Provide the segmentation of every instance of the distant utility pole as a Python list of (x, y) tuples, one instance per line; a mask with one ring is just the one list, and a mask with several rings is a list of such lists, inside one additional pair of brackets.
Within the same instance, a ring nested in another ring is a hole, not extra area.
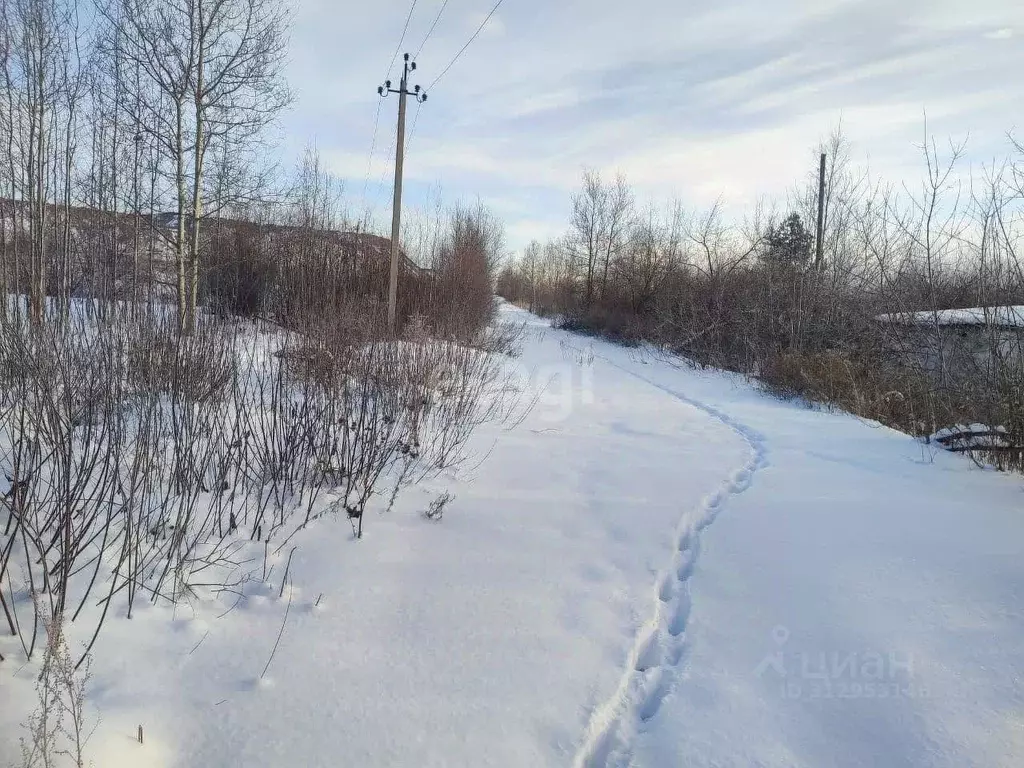
[(410, 60), (410, 55), (405, 52), (403, 73), (399, 89), (393, 89), (390, 79), (378, 88), (378, 94), (383, 98), (392, 93), (399, 94), (399, 101), (394, 188), (388, 307), (388, 322), (390, 331), (394, 333), (396, 329), (396, 316), (400, 225), (404, 153), (406, 109), (406, 97), (411, 96), (421, 103), (427, 101), (427, 95), (417, 84), (411, 92), (408, 88), (408, 77), (410, 72), (416, 70), (416, 62)]
[(815, 268), (820, 269), (823, 257), (824, 217), (825, 193), (826, 165), (827, 154), (822, 153), (820, 157), (819, 174), (818, 208), (817, 215), (817, 228), (815, 246), (816, 250), (815, 255)]

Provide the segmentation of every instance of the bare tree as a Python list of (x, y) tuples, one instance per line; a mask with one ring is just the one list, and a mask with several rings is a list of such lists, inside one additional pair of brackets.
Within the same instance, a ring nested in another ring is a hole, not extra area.
[(603, 260), (601, 291), (603, 296), (607, 293), (608, 285), (609, 268), (618, 254), (623, 244), (630, 239), (630, 220), (634, 203), (632, 191), (622, 174), (616, 177), (615, 184), (606, 190), (606, 220), (602, 246)]
[(542, 255), (542, 247), (539, 241), (534, 240), (530, 242), (523, 253), (522, 265), (529, 295), (529, 310), (534, 313), (537, 303), (537, 291)]
[(180, 329), (189, 334), (194, 327), (198, 293), (201, 225), (205, 212), (204, 176), (208, 152), (216, 146), (225, 157), (242, 151), (257, 141), (263, 128), (288, 104), (290, 97), (282, 76), (289, 16), (277, 0), (175, 0), (159, 3), (148, 0), (117, 0), (104, 11), (111, 25), (110, 40), (117, 39), (120, 55), (143, 74), (137, 90), (127, 101), (142, 111), (146, 118), (137, 120), (171, 161), (176, 205), (176, 228), (170, 239), (175, 253)]
[(674, 246), (669, 229), (657, 222), (653, 211), (649, 211), (647, 217), (632, 228), (630, 240), (615, 263), (615, 275), (620, 281), (626, 292), (630, 309), (635, 315), (642, 316), (652, 311), (659, 286), (659, 281), (664, 278), (671, 263), (671, 253)]
[(50, 258), (57, 224), (51, 202), (59, 188), (66, 201), (70, 187), (77, 80), (77, 47), (79, 36), (75, 5), (61, 0), (10, 0), (2, 5), (4, 85), (6, 92), (4, 127), (9, 158), (7, 172), (11, 196), (12, 237), (15, 242), (14, 284), (18, 285), (22, 277), (17, 242), (22, 226), (27, 232), (28, 263), (27, 276), (30, 318), (37, 324), (42, 321), (49, 277)]
[(589, 308), (593, 302), (595, 275), (601, 253), (607, 225), (608, 213), (608, 195), (598, 172), (588, 170), (584, 173), (582, 190), (573, 196), (571, 222), (572, 234), (571, 245), (575, 263), (582, 259), (584, 292), (583, 303), (585, 308)]

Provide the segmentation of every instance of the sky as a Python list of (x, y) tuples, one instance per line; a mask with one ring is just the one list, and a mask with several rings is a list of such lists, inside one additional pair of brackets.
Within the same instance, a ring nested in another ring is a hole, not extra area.
[[(858, 163), (889, 181), (914, 183), (923, 175), (920, 145), (926, 133), (940, 142), (967, 140), (966, 161), (978, 167), (1009, 154), (1008, 132), (1024, 133), (1024, 0), (505, 0), (475, 40), (434, 86), (422, 108), (410, 103), (405, 174), (405, 207), (414, 210), (461, 201), (482, 202), (504, 222), (510, 250), (565, 232), (572, 196), (585, 169), (626, 176), (641, 203), (663, 204), (675, 199), (696, 210), (721, 201), (726, 210), (738, 214), (762, 198), (781, 199), (816, 166), (816, 146), (841, 123)], [(315, 145), (328, 169), (343, 180), (352, 209), (369, 210), (376, 221), (389, 223), (397, 99), (379, 100), (375, 89), (389, 76), (397, 82), (402, 64), (395, 51), (414, 53), (419, 67), (409, 83), (429, 87), (488, 15), (496, 0), (448, 0), (427, 0), (295, 0), (288, 77), (296, 99), (280, 125), (283, 156), (290, 162), (308, 145)]]

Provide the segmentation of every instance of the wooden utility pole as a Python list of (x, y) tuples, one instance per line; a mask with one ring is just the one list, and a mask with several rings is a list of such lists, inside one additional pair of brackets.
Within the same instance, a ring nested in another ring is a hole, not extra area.
[(820, 269), (823, 258), (824, 218), (825, 194), (826, 164), (827, 155), (823, 152), (820, 157), (819, 174), (818, 206), (817, 215), (817, 225), (815, 245), (815, 268)]
[(410, 56), (407, 52), (404, 56), (404, 64), (400, 87), (396, 90), (392, 88), (390, 79), (378, 88), (378, 93), (382, 98), (392, 93), (398, 94), (399, 98), (394, 187), (388, 305), (388, 318), (389, 330), (394, 334), (396, 327), (397, 289), (399, 265), (399, 245), (405, 137), (406, 97), (411, 95), (420, 104), (427, 100), (427, 92), (421, 92), (421, 87), (417, 84), (411, 92), (408, 88), (408, 77), (410, 72), (416, 70), (416, 62), (410, 60)]

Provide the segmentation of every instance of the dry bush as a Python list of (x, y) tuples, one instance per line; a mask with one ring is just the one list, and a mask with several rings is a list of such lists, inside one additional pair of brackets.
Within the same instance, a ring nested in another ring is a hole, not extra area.
[(590, 335), (599, 335), (626, 346), (635, 346), (653, 334), (645, 331), (645, 326), (649, 327), (644, 318), (624, 308), (618, 307), (595, 306), (589, 309), (575, 309), (561, 314), (556, 321), (556, 326), (568, 331)]
[(942, 397), (928, 377), (918, 371), (878, 358), (862, 357), (832, 351), (821, 353), (799, 353), (787, 352), (765, 361), (758, 378), (768, 392), (783, 398), (799, 397), (815, 403), (838, 408), (859, 416), (877, 421), (917, 437), (926, 437), (934, 432), (937, 426), (957, 422), (962, 415), (948, 399)]
[(235, 362), (233, 346), (234, 328), (230, 325), (202, 315), (196, 318), (196, 329), (187, 336), (180, 333), (175, 322), (168, 319), (143, 320), (130, 327), (126, 350), (129, 386), (139, 392), (165, 394), (176, 393), (193, 402), (200, 402), (223, 396), (234, 373)]
[(471, 343), (495, 319), (497, 306), (494, 294), (494, 285), (504, 237), (500, 223), (485, 209), (456, 206), (450, 212), (432, 255), (428, 300), (417, 309), (435, 336)]
[(429, 504), (427, 508), (424, 512), (424, 516), (429, 520), (434, 521), (439, 521), (443, 519), (444, 512), (448, 504), (454, 500), (454, 496), (446, 491), (433, 499)]
[(64, 757), (78, 768), (86, 767), (86, 748), (95, 728), (87, 721), (85, 704), (87, 687), (91, 677), (89, 657), (81, 667), (76, 666), (59, 620), (44, 618), (47, 638), (35, 687), (38, 705), (22, 725), (27, 735), (21, 738), (21, 762), (18, 768), (47, 768), (63, 763)]
[(526, 324), (509, 321), (493, 323), (483, 330), (472, 343), (472, 346), (484, 352), (515, 358), (521, 357), (524, 340), (526, 335)]
[[(84, 614), (97, 623), (90, 645), (95, 642), (115, 594), (126, 598), (129, 615), (140, 592), (155, 600), (192, 594), (191, 575), (215, 565), (230, 568), (230, 543), (223, 539), (224, 526), (208, 502), (220, 446), (239, 437), (231, 432), (232, 393), (243, 383), (234, 373), (233, 337), (220, 326), (199, 326), (194, 337), (178, 337), (172, 323), (114, 310), (90, 321), (77, 305), (71, 315), (34, 328), (22, 322), (0, 321), (0, 348), (16, 351), (25, 364), (3, 390), (10, 418), (0, 423), (0, 468), (9, 483), (0, 512), (7, 513), (0, 535), (0, 586), (11, 581), (13, 602), (4, 606), (10, 630), (21, 638), (26, 657), (31, 658), (40, 641), (40, 608), (51, 623), (66, 615), (73, 621), (104, 591), (99, 614), (91, 609)], [(28, 602), (25, 595), (38, 595), (38, 601)]]
[(230, 231), (215, 226), (208, 239), (207, 252), (200, 284), (200, 299), (219, 314), (253, 318), (263, 316), (274, 300), (279, 281), (276, 263), (269, 255), (265, 239), (261, 237), (258, 228), (237, 224)]
[(0, 349), (7, 360), (18, 360), (0, 390), (0, 468), (5, 476), (0, 523), (0, 594), (9, 630), (20, 638), (27, 659), (46, 646), (47, 625), (63, 617), (96, 623), (88, 648), (92, 648), (115, 600), (128, 610), (140, 599), (176, 602), (233, 591), (255, 565), (246, 565), (246, 541), (255, 540), (278, 549), (313, 519), (338, 511), (352, 521), (354, 534), (361, 535), (369, 502), (390, 486), (393, 496), (408, 485), (464, 461), (466, 441), (481, 422), (506, 415), (497, 380), (501, 366), (493, 354), (430, 336), (420, 322), (411, 325), (402, 339), (391, 338), (381, 316), (347, 300), (294, 316), (302, 329), (260, 334), (255, 327), (241, 337), (235, 325), (202, 318), (192, 336), (182, 336), (168, 323), (127, 312), (88, 320), (82, 312), (33, 328), (26, 322), (0, 321)]
[[(278, 426), (276, 436), (259, 453), (259, 478), (275, 477), (274, 486), (314, 485), (298, 497), (306, 510), (303, 525), (324, 512), (343, 511), (352, 522), (354, 535), (361, 537), (369, 500), (386, 482), (390, 484), (392, 502), (401, 489), (443, 469), (456, 467), (465, 457), (463, 450), (472, 432), (484, 421), (505, 417), (507, 411), (495, 385), (501, 367), (493, 354), (431, 335), (422, 316), (407, 319), (401, 336), (395, 339), (387, 331), (386, 318), (375, 303), (365, 307), (343, 296), (334, 307), (320, 305), (317, 313), (292, 315), (294, 326), (278, 355), (279, 367), (251, 373)], [(339, 500), (318, 513), (311, 504), (323, 487)], [(286, 480), (285, 467), (301, 466), (301, 480)], [(309, 454), (298, 461), (285, 455)]]

